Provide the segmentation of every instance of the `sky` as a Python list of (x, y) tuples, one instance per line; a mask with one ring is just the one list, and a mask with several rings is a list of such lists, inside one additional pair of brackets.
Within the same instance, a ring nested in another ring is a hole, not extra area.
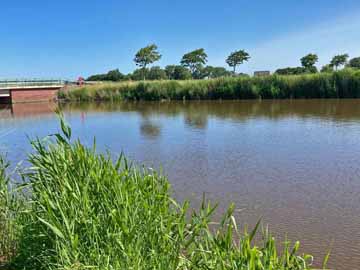
[(352, 57), (360, 56), (360, 0), (216, 0), (101, 0), (63, 0), (59, 1), (39, 0), (16, 0), (0, 2), (0, 78), (52, 78), (75, 79), (80, 76), (87, 76), (118, 68), (123, 73), (129, 73), (136, 68), (133, 59), (138, 49), (152, 43), (156, 43), (163, 58), (155, 64), (163, 67), (169, 64), (178, 64), (183, 54), (198, 48), (204, 48), (208, 55), (208, 65), (226, 66), (225, 59), (233, 50), (244, 49), (251, 55), (250, 61), (240, 67), (238, 71), (250, 74), (257, 70), (275, 70), (283, 67), (300, 65), (299, 59), (307, 53), (316, 53), (319, 57), (319, 67), (329, 62), (335, 54), (347, 53)]

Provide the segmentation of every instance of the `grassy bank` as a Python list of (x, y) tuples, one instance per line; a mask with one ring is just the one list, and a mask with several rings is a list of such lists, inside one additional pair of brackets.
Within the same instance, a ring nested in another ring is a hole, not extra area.
[[(6, 209), (0, 217), (0, 232), (7, 231), (0, 235), (6, 241), (1, 241), (0, 251), (11, 268), (18, 269), (147, 269), (234, 269), (263, 270), (278, 269), (288, 270), (311, 269), (311, 255), (298, 255), (299, 241), (291, 246), (286, 242), (280, 251), (276, 242), (267, 229), (260, 230), (259, 223), (250, 231), (240, 231), (233, 216), (234, 206), (231, 206), (218, 223), (212, 223), (216, 206), (205, 200), (198, 211), (192, 210), (187, 203), (180, 205), (172, 197), (168, 180), (154, 171), (130, 165), (123, 156), (113, 162), (110, 156), (98, 154), (95, 147), (87, 148), (78, 141), (70, 141), (71, 131), (62, 120), (62, 134), (57, 134), (45, 140), (36, 140), (32, 142), (34, 151), (29, 157), (30, 167), (21, 174), (27, 185), (21, 188), (12, 188), (5, 170), (6, 162), (1, 163), (3, 168), (0, 172), (0, 210)], [(257, 245), (253, 244), (257, 233), (260, 237)], [(9, 241), (4, 238), (5, 234), (11, 236)]]
[(208, 80), (166, 81), (129, 82), (115, 83), (107, 83), (89, 86), (73, 89), (69, 91), (63, 91), (59, 93), (59, 98), (67, 100), (78, 101), (107, 100), (160, 100), (164, 99), (171, 100), (192, 100), (233, 99), (256, 99), (260, 98), (269, 99), (300, 98), (360, 98), (360, 70), (345, 69), (334, 73), (323, 73), (303, 75), (283, 76), (274, 75), (267, 77), (230, 77)]

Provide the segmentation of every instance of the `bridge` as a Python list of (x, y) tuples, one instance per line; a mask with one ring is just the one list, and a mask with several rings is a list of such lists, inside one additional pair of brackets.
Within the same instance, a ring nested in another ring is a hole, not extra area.
[(46, 80), (32, 79), (30, 80), (0, 80), (0, 103), (20, 103), (29, 102), (48, 101), (56, 99), (58, 91), (63, 88), (71, 82), (60, 80)]

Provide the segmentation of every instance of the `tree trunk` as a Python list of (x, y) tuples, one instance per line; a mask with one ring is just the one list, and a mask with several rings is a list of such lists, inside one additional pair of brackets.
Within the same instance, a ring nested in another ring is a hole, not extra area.
[(190, 68), (191, 76), (191, 80), (194, 79), (195, 69), (194, 67), (188, 67)]
[(144, 65), (143, 70), (143, 81), (147, 80), (146, 79), (146, 73), (145, 75), (146, 69), (146, 65)]

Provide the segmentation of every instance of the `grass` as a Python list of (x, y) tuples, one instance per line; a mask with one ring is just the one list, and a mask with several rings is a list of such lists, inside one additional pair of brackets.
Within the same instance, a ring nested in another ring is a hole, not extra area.
[(205, 80), (169, 81), (124, 82), (116, 83), (103, 83), (95, 85), (81, 87), (59, 92), (59, 99), (75, 101), (113, 100), (185, 100), (241, 99), (258, 99), (313, 98), (360, 98), (360, 70), (345, 69), (337, 72), (300, 75), (284, 76), (274, 75), (267, 77), (226, 77), (217, 79)]
[[(10, 241), (3, 241), (0, 252), (7, 252), (8, 265), (16, 269), (29, 269), (33, 270), (50, 269), (97, 269), (101, 270), (122, 269), (175, 269), (179, 270), (198, 269), (296, 270), (311, 269), (312, 255), (298, 255), (299, 241), (292, 246), (287, 241), (280, 250), (276, 249), (278, 245), (266, 227), (260, 232), (261, 224), (257, 223), (251, 231), (240, 231), (233, 214), (235, 205), (230, 206), (219, 223), (213, 223), (213, 215), (216, 210), (216, 206), (205, 200), (198, 211), (191, 209), (188, 202), (179, 205), (171, 196), (171, 190), (168, 180), (154, 171), (143, 167), (133, 166), (122, 155), (114, 162), (110, 156), (97, 153), (95, 145), (91, 148), (86, 148), (79, 140), (71, 141), (71, 130), (61, 117), (62, 134), (56, 134), (44, 140), (37, 139), (31, 142), (35, 151), (29, 155), (30, 168), (22, 175), (26, 183), (27, 191), (17, 188), (26, 194), (10, 197), (20, 201), (21, 209), (2, 216), (5, 230), (14, 229), (10, 234), (15, 237)], [(0, 173), (2, 198), (8, 198), (17, 192), (8, 185), (9, 179), (4, 170)], [(13, 205), (12, 200), (1, 199), (0, 208), (9, 209)], [(255, 244), (256, 234), (259, 239)]]
[(0, 266), (6, 262), (10, 261), (15, 254), (18, 247), (18, 239), (20, 235), (21, 227), (23, 223), (21, 219), (22, 215), (21, 213), (25, 210), (25, 206), (24, 199), (18, 191), (8, 173), (9, 167), (10, 165), (3, 156), (0, 155)]
[(9, 213), (11, 202), (10, 203), (11, 198), (8, 185), (9, 183), (9, 179), (5, 171), (8, 167), (8, 163), (4, 159), (3, 157), (0, 157), (0, 262), (3, 261), (8, 260), (11, 256), (13, 249), (14, 249), (10, 239), (8, 238), (12, 236), (11, 229), (11, 223), (13, 219)]

